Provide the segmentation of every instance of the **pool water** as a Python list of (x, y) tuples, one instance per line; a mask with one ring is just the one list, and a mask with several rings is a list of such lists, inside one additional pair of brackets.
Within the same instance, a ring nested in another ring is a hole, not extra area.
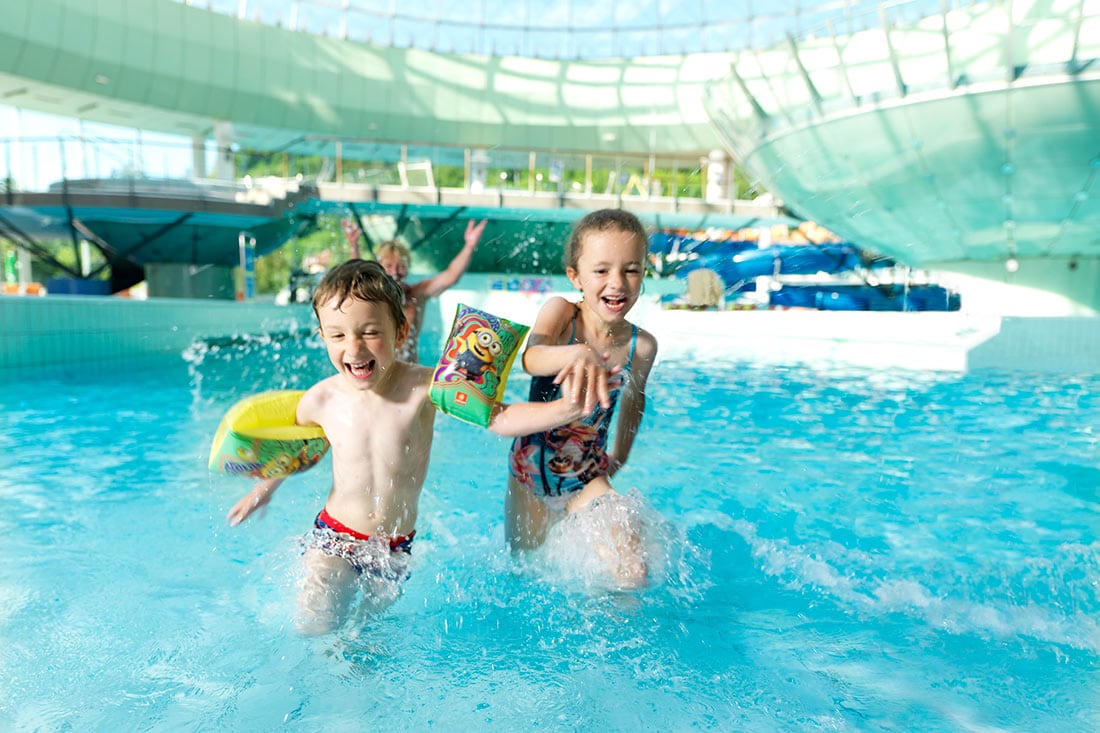
[[(221, 415), (236, 399), (268, 388), (303, 388), (332, 370), (313, 341), (259, 339), (226, 346), (199, 345), (182, 358), (132, 371), (5, 383), (0, 405), (0, 725), (3, 730), (593, 730), (686, 729), (749, 730), (1092, 731), (1100, 729), (1100, 540), (1100, 375), (956, 374), (663, 361), (655, 369), (644, 428), (617, 486), (637, 489), (661, 524), (654, 576), (648, 588), (630, 593), (608, 591), (546, 558), (515, 559), (503, 549), (502, 509), (508, 441), (440, 415), (409, 580), (400, 599), (380, 616), (315, 639), (298, 636), (292, 622), (299, 541), (324, 499), (329, 462), (284, 484), (264, 514), (230, 529), (223, 516), (251, 483), (206, 472), (208, 445)], [(528, 381), (517, 368), (508, 387), (515, 400)]]

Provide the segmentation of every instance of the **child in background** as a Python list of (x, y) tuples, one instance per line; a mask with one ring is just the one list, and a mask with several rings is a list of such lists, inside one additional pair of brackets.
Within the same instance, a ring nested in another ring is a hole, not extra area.
[(457, 283), (468, 267), (488, 220), (477, 223), (469, 220), (464, 235), (464, 246), (443, 271), (433, 276), (411, 284), (406, 281), (411, 258), (410, 250), (401, 242), (392, 240), (381, 243), (377, 248), (377, 260), (402, 288), (405, 296), (404, 310), (409, 326), (409, 333), (405, 340), (398, 345), (398, 356), (401, 360), (416, 363), (418, 359), (418, 342), (421, 331), (425, 305), (430, 298), (436, 297)]
[[(395, 350), (410, 328), (403, 309), (403, 290), (376, 261), (350, 260), (327, 273), (314, 292), (313, 306), (328, 355), (337, 373), (310, 387), (297, 407), (296, 424), (322, 426), (331, 444), (333, 480), (328, 497), (305, 541), (304, 572), (298, 599), (297, 625), (304, 634), (317, 634), (332, 630), (343, 621), (361, 583), (365, 587), (364, 604), (368, 610), (383, 608), (397, 598), (407, 574), (419, 499), (428, 468), (436, 409), (428, 398), (433, 369), (396, 359)], [(583, 396), (571, 394), (547, 404), (522, 403), (496, 406), (489, 428), (500, 435), (517, 436), (563, 424), (582, 415)], [(262, 480), (229, 510), (227, 520), (235, 527), (268, 502), (283, 479)]]
[[(509, 457), (510, 476), (505, 508), (507, 540), (513, 549), (528, 549), (542, 545), (551, 526), (571, 514), (590, 511), (601, 504), (619, 519), (604, 523), (610, 536), (596, 546), (620, 584), (634, 586), (644, 583), (647, 571), (636, 514), (614, 511), (615, 504), (622, 501), (608, 480), (627, 460), (644, 412), (646, 382), (657, 352), (656, 338), (625, 319), (640, 295), (648, 248), (645, 230), (634, 215), (620, 210), (600, 210), (583, 217), (575, 226), (564, 256), (566, 275), (583, 296), (578, 304), (554, 296), (542, 307), (530, 332), (523, 358), (524, 369), (532, 375), (531, 402), (559, 399), (562, 384), (571, 380), (584, 387), (585, 394), (599, 406), (565, 426), (516, 438)], [(616, 405), (620, 408), (611, 453), (606, 448)]]

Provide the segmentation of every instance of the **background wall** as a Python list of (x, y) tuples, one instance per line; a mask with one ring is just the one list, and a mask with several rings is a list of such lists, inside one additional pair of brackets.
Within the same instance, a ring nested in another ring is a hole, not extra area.
[[(665, 281), (655, 288), (647, 281), (647, 291), (631, 313), (631, 320), (658, 337), (661, 359), (695, 359), (727, 362), (788, 363), (960, 371), (983, 368), (1062, 372), (1094, 372), (1100, 364), (1100, 317), (1008, 317), (979, 313), (830, 312), (805, 310), (775, 311), (710, 311), (666, 310), (659, 305), (660, 291), (683, 286), (677, 281)], [(123, 360), (182, 353), (197, 341), (231, 339), (252, 335), (305, 335), (316, 326), (310, 306), (216, 300), (158, 299), (135, 301), (112, 297), (76, 296), (0, 296), (0, 379), (32, 377), (53, 367), (108, 370)], [(530, 326), (543, 303), (555, 294), (575, 298), (566, 278), (525, 278), (471, 274), (428, 306), (420, 346), (423, 361), (431, 361), (448, 334), (458, 303), (465, 303)]]

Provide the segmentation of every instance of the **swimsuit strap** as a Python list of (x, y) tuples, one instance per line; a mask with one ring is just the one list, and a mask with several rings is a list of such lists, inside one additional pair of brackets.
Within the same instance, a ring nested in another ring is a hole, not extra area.
[(573, 345), (575, 338), (577, 317), (579, 313), (579, 304), (574, 304), (574, 311), (571, 322), (571, 331), (568, 343)]

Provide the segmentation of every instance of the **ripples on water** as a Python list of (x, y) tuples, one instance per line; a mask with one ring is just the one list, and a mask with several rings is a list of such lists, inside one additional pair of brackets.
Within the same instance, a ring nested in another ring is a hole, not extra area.
[[(502, 507), (508, 442), (440, 416), (410, 578), (401, 599), (380, 617), (319, 639), (301, 639), (292, 629), (298, 543), (324, 498), (329, 463), (286, 484), (263, 516), (230, 530), (222, 517), (249, 483), (206, 474), (206, 453), (214, 427), (232, 401), (266, 388), (303, 388), (331, 372), (321, 345), (309, 338), (195, 345), (180, 363), (112, 378), (45, 381), (8, 386), (0, 416), (0, 619), (6, 644), (0, 647), (0, 716), (21, 729), (171, 729), (191, 726), (243, 730), (380, 727), (611, 729), (714, 727), (753, 730), (1093, 730), (1097, 728), (1098, 556), (1100, 377), (988, 373), (970, 375), (663, 362), (654, 372), (646, 421), (617, 488), (634, 492), (649, 523), (654, 574), (646, 590), (619, 593), (600, 585), (567, 541), (520, 560), (503, 550)], [(517, 369), (509, 384), (510, 399), (521, 399), (528, 382)]]

